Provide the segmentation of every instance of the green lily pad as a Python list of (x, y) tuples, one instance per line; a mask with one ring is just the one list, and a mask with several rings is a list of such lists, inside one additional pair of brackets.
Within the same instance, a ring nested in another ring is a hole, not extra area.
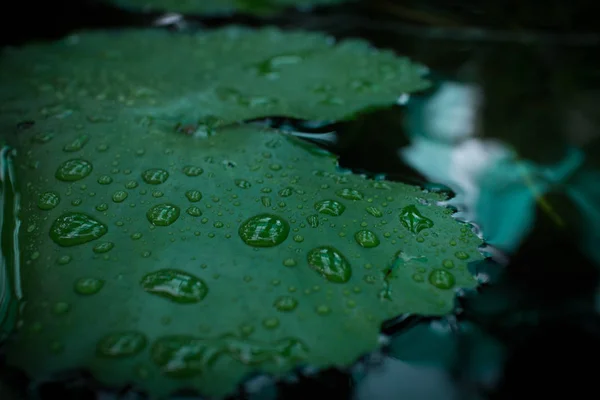
[(238, 12), (262, 15), (272, 14), (285, 9), (294, 7), (301, 8), (305, 8), (313, 6), (319, 6), (339, 4), (349, 0), (174, 0), (111, 0), (111, 2), (128, 9), (148, 11), (162, 11), (175, 12), (187, 14), (220, 14)]
[[(402, 313), (444, 315), (453, 309), (454, 289), (476, 286), (466, 264), (482, 258), (477, 249), (481, 242), (469, 229), (453, 220), (450, 210), (436, 205), (443, 197), (402, 183), (374, 181), (338, 170), (335, 158), (280, 132), (247, 125), (222, 125), (219, 134), (199, 139), (175, 132), (171, 113), (186, 115), (197, 109), (232, 121), (262, 116), (261, 111), (210, 96), (229, 77), (238, 88), (261, 88), (282, 97), (278, 113), (289, 111), (306, 118), (343, 116), (367, 104), (392, 102), (392, 88), (378, 93), (355, 92), (340, 85), (345, 52), (364, 55), (356, 62), (376, 66), (380, 56), (400, 60), (355, 44), (332, 46), (324, 42), (313, 67), (280, 74), (281, 79), (253, 81), (240, 65), (263, 58), (257, 55), (273, 40), (281, 45), (310, 40), (316, 47), (322, 35), (284, 34), (275, 30), (243, 31), (228, 29), (204, 35), (181, 36), (156, 32), (97, 33), (78, 36), (64, 42), (6, 51), (0, 67), (1, 99), (0, 129), (14, 133), (17, 122), (30, 120), (36, 123), (15, 135), (21, 155), (16, 169), (22, 190), (21, 283), (26, 302), (15, 341), (8, 350), (8, 362), (24, 369), (32, 377), (46, 376), (53, 371), (85, 366), (102, 382), (111, 385), (133, 382), (157, 397), (189, 385), (212, 397), (228, 394), (243, 377), (258, 369), (278, 374), (286, 372), (301, 362), (318, 366), (349, 365), (363, 353), (376, 348), (381, 322)], [(333, 108), (319, 103), (307, 84), (327, 77), (348, 101)], [(194, 49), (201, 41), (205, 46), (195, 56), (216, 61), (212, 81), (202, 76), (200, 59), (180, 65), (182, 48)], [(149, 103), (130, 96), (129, 78), (159, 88)]]
[[(76, 110), (91, 109), (98, 104), (129, 109), (141, 119), (148, 119), (148, 115), (169, 120), (183, 133), (194, 133), (198, 136), (209, 135), (217, 128), (243, 120), (275, 115), (316, 120), (332, 120), (346, 118), (369, 106), (388, 106), (395, 103), (400, 93), (424, 89), (430, 84), (421, 77), (419, 66), (391, 52), (374, 49), (362, 40), (346, 40), (337, 44), (329, 37), (318, 33), (286, 32), (273, 28), (258, 30), (230, 27), (206, 33), (185, 35), (159, 31), (126, 31), (113, 33), (99, 32), (76, 35), (57, 43), (34, 45), (4, 51), (0, 76), (4, 90), (0, 93), (1, 111), (20, 111), (37, 107), (44, 115), (64, 118)], [(90, 120), (99, 122), (112, 117), (94, 113), (89, 115)], [(72, 139), (81, 145), (85, 142), (79, 136)], [(16, 99), (27, 99), (25, 104)], [(71, 148), (72, 142), (64, 144)]]
[[(381, 322), (403, 312), (442, 316), (453, 308), (454, 288), (475, 286), (466, 261), (482, 259), (477, 250), (479, 239), (451, 218), (449, 210), (432, 204), (442, 197), (401, 183), (370, 181), (356, 175), (337, 173), (335, 158), (314, 155), (282, 133), (245, 126), (226, 129), (217, 136), (200, 140), (174, 134), (168, 125), (142, 126), (125, 113), (118, 114), (110, 124), (87, 123), (85, 114), (75, 113), (68, 118), (47, 120), (25, 135), (24, 140), (34, 138), (38, 131), (59, 130), (62, 135), (44, 144), (33, 144), (21, 164), (39, 166), (22, 170), (24, 216), (22, 277), (27, 304), (18, 340), (9, 350), (9, 360), (35, 376), (57, 369), (88, 365), (102, 382), (119, 383), (131, 379), (158, 395), (188, 383), (211, 395), (224, 395), (247, 373), (258, 367), (272, 372), (285, 371), (300, 361), (317, 365), (348, 364), (375, 347)], [(75, 183), (56, 180), (55, 170), (71, 155), (61, 150), (78, 132), (79, 125), (93, 138), (77, 155), (95, 167), (91, 175)], [(94, 252), (97, 240), (78, 224), (68, 234), (73, 245), (66, 248), (52, 240), (53, 224), (72, 214), (89, 216), (107, 228), (101, 239), (115, 244), (108, 252)], [(161, 204), (170, 204), (184, 210), (197, 206), (202, 215), (180, 212), (169, 225), (152, 225), (146, 213)], [(402, 209), (411, 205), (433, 224), (415, 234), (401, 223)], [(51, 210), (39, 209), (38, 197), (52, 187), (63, 200)], [(83, 278), (105, 282), (96, 293), (83, 296), (72, 288)], [(343, 215), (319, 213), (314, 206), (326, 199), (345, 205)], [(167, 170), (169, 178), (156, 186), (143, 181), (144, 171), (156, 168)], [(363, 247), (355, 239), (356, 233), (367, 229), (381, 240), (377, 247)], [(96, 355), (95, 349), (108, 336), (119, 361)], [(184, 194), (191, 189), (203, 192), (202, 200), (192, 203)], [(188, 176), (183, 172), (190, 164), (204, 169), (202, 176)], [(360, 193), (361, 199), (340, 198), (340, 188)], [(124, 202), (113, 201), (113, 192), (126, 189), (128, 196)], [(430, 277), (442, 270), (447, 278), (442, 285)], [(106, 174), (114, 178), (110, 184), (98, 183), (97, 178)], [(383, 216), (375, 217), (367, 210), (374, 206)], [(251, 186), (239, 187), (235, 181), (244, 178)], [(291, 188), (292, 195), (281, 196), (284, 188)]]

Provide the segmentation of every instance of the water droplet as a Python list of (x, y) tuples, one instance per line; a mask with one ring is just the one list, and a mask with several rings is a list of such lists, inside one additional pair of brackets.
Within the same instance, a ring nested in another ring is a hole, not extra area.
[(288, 258), (283, 261), (283, 265), (287, 267), (292, 267), (298, 264), (296, 262), (293, 258)]
[(401, 222), (403, 226), (413, 233), (416, 234), (420, 232), (425, 229), (431, 228), (434, 224), (433, 221), (423, 216), (414, 205), (404, 206), (399, 216)]
[(54, 135), (50, 133), (38, 133), (40, 134), (36, 134), (32, 139), (33, 142), (43, 144), (48, 142), (54, 138)]
[(108, 252), (113, 249), (114, 245), (114, 243), (110, 242), (104, 242), (98, 244), (93, 247), (93, 252), (99, 254)]
[(204, 171), (201, 167), (193, 166), (187, 165), (189, 166), (185, 166), (183, 169), (184, 174), (190, 177), (195, 177), (201, 175)]
[(461, 260), (465, 260), (469, 258), (469, 254), (463, 251), (459, 251), (455, 253), (455, 257)]
[(42, 210), (48, 210), (52, 209), (57, 206), (60, 202), (60, 197), (57, 193), (49, 191), (44, 193), (40, 195), (37, 205)]
[(112, 196), (112, 200), (116, 203), (120, 203), (124, 201), (128, 197), (128, 193), (126, 191), (118, 190), (120, 191), (116, 191)]
[(251, 335), (255, 330), (254, 326), (249, 324), (244, 324), (239, 327), (242, 336), (246, 337)]
[(293, 238), (294, 241), (298, 243), (300, 243), (304, 241), (304, 237), (301, 235), (295, 235)]
[(450, 269), (455, 267), (453, 266), (455, 266), (453, 261), (448, 259), (446, 259), (442, 261), (443, 268), (444, 267)]
[(375, 233), (369, 230), (360, 230), (354, 236), (357, 243), (361, 246), (365, 248), (371, 248), (376, 247), (381, 243)]
[(279, 311), (284, 312), (288, 312), (292, 311), (297, 307), (298, 303), (298, 301), (294, 298), (290, 296), (281, 296), (276, 299), (274, 303), (274, 307)]
[(145, 182), (149, 184), (156, 185), (164, 183), (168, 178), (169, 174), (166, 170), (160, 169), (148, 169), (142, 173), (142, 178)]
[(129, 189), (133, 189), (137, 187), (138, 187), (138, 183), (139, 182), (131, 180), (133, 181), (129, 181), (125, 184), (125, 188)]
[(242, 179), (236, 179), (234, 182), (236, 186), (240, 187), (238, 188), (246, 189), (250, 188), (252, 186), (251, 183), (246, 180)]
[(313, 228), (315, 228), (319, 226), (319, 222), (318, 215), (315, 214), (307, 216), (307, 220), (308, 224)]
[(316, 310), (317, 314), (322, 315), (327, 315), (331, 313), (331, 309), (329, 306), (325, 305), (320, 305), (318, 306), (317, 306), (315, 310)]
[(285, 187), (287, 188), (282, 189), (278, 192), (279, 196), (284, 197), (288, 197), (292, 195), (293, 193), (293, 188), (289, 187)]
[(202, 215), (202, 212), (200, 208), (196, 206), (191, 206), (187, 208), (186, 213), (193, 217), (198, 217)]
[(313, 207), (320, 213), (332, 216), (338, 216), (342, 215), (346, 208), (343, 204), (335, 200), (324, 200), (317, 202)]
[(455, 284), (455, 278), (453, 274), (445, 270), (441, 269), (434, 269), (429, 275), (429, 282), (434, 286), (439, 289), (451, 289)]
[(336, 191), (337, 195), (345, 199), (352, 200), (362, 200), (364, 196), (363, 195), (360, 191), (353, 189), (347, 188), (343, 188)]
[(82, 295), (92, 295), (97, 293), (104, 287), (105, 281), (100, 279), (92, 278), (80, 278), (75, 282), (74, 286), (74, 290), (77, 294)]
[(164, 375), (175, 378), (188, 378), (202, 373), (212, 366), (222, 352), (221, 348), (211, 341), (200, 339), (187, 335), (171, 335), (158, 338), (153, 344), (151, 350), (151, 356), (152, 360), (160, 369)]
[(262, 322), (263, 326), (267, 329), (274, 329), (278, 327), (280, 323), (279, 319), (276, 317), (273, 317), (269, 318), (265, 318)]
[(60, 256), (57, 260), (57, 263), (60, 265), (65, 265), (69, 263), (72, 259), (73, 258), (69, 255), (62, 255), (64, 256)]
[(179, 218), (180, 212), (180, 208), (173, 204), (166, 203), (162, 203), (154, 206), (146, 213), (147, 218), (149, 222), (156, 226), (167, 226), (172, 224)]
[(134, 331), (123, 331), (119, 332), (113, 332), (101, 338), (96, 345), (96, 354), (101, 357), (117, 358), (134, 356), (142, 351), (146, 347), (148, 342), (146, 336), (140, 332)]
[(80, 136), (76, 138), (70, 143), (64, 146), (63, 149), (66, 152), (74, 152), (82, 149), (89, 140), (89, 136), (87, 135), (80, 135)]
[(187, 190), (185, 194), (186, 198), (191, 202), (197, 202), (201, 200), (203, 196), (201, 192), (197, 190)]
[(281, 67), (285, 65), (291, 65), (300, 63), (303, 59), (303, 57), (299, 55), (293, 54), (286, 55), (280, 55), (274, 56), (270, 58), (255, 64), (252, 68), (257, 75), (273, 80), (273, 79), (279, 79)]
[(336, 249), (330, 246), (323, 246), (312, 249), (308, 254), (307, 258), (309, 266), (328, 280), (328, 281), (338, 283), (344, 283), (350, 280), (352, 273), (351, 265), (345, 257)]
[(104, 203), (102, 203), (98, 205), (94, 208), (98, 211), (103, 212), (107, 210), (108, 210), (108, 204)]
[(71, 212), (58, 217), (53, 223), (50, 230), (50, 236), (53, 241), (59, 245), (65, 247), (73, 246), (85, 243), (99, 238), (106, 234), (108, 230), (107, 226), (87, 214)]
[(113, 182), (113, 178), (107, 175), (101, 175), (97, 180), (98, 183), (103, 185), (107, 185)]
[(58, 302), (54, 304), (53, 309), (53, 313), (57, 315), (61, 315), (65, 314), (70, 310), (70, 306), (68, 303), (64, 302)]
[(142, 287), (146, 292), (157, 295), (177, 303), (186, 304), (197, 303), (204, 299), (208, 292), (208, 286), (203, 280), (186, 272), (173, 269), (162, 269), (155, 272), (149, 273), (144, 276), (140, 283)]
[(70, 182), (77, 181), (83, 179), (89, 175), (92, 171), (93, 167), (91, 163), (85, 160), (81, 159), (72, 159), (66, 161), (59, 166), (55, 174), (56, 179), (61, 181)]
[(250, 218), (241, 224), (238, 233), (242, 240), (247, 244), (254, 247), (271, 247), (276, 246), (284, 242), (288, 237), (290, 229), (288, 222), (282, 218), (271, 214), (261, 214)]
[(367, 207), (366, 210), (369, 214), (377, 218), (379, 218), (383, 216), (383, 214), (378, 208), (371, 206), (369, 207)]

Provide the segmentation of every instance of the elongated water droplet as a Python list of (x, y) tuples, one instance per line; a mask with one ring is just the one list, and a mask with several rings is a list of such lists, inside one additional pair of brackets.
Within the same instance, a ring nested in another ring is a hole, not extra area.
[(53, 241), (59, 245), (65, 247), (74, 246), (98, 239), (107, 233), (108, 229), (106, 225), (86, 214), (81, 213), (71, 212), (62, 215), (55, 220), (52, 225), (50, 231), (50, 236)]
[(85, 160), (81, 159), (72, 159), (66, 161), (59, 166), (55, 174), (56, 179), (61, 181), (70, 182), (77, 181), (83, 179), (89, 175), (92, 171), (93, 167), (91, 163)]
[(212, 366), (224, 351), (215, 341), (203, 340), (187, 335), (171, 335), (158, 338), (153, 344), (151, 350), (151, 359), (160, 369), (164, 375), (175, 378), (188, 378), (202, 373)]
[(250, 218), (241, 224), (238, 233), (242, 240), (247, 244), (254, 247), (271, 247), (276, 246), (284, 242), (289, 235), (290, 227), (287, 221), (280, 217), (270, 214), (261, 214)]
[(236, 179), (234, 182), (236, 186), (237, 186), (240, 188), (247, 189), (251, 187), (252, 186), (251, 183), (246, 180), (242, 179)]
[(194, 217), (198, 217), (202, 215), (202, 212), (200, 208), (196, 206), (191, 206), (187, 208), (186, 213), (191, 216)]
[(113, 182), (113, 178), (107, 175), (101, 175), (97, 180), (98, 183), (103, 185), (107, 185)]
[(434, 224), (433, 221), (423, 216), (418, 210), (415, 205), (404, 206), (399, 216), (401, 222), (403, 226), (413, 233), (416, 234), (420, 232), (425, 229), (431, 228)]
[(183, 169), (184, 174), (190, 177), (195, 177), (201, 175), (204, 171), (201, 167), (193, 166), (187, 165), (189, 166), (185, 166)]
[(197, 303), (204, 299), (208, 292), (208, 286), (203, 280), (193, 275), (186, 272), (172, 269), (162, 269), (155, 272), (149, 273), (144, 276), (140, 283), (142, 287), (146, 292), (154, 294), (180, 304)]
[(323, 200), (316, 203), (314, 207), (318, 212), (324, 214), (332, 216), (338, 216), (342, 215), (346, 208), (343, 204), (335, 200)]
[(134, 331), (123, 331), (119, 332), (113, 332), (101, 338), (96, 345), (96, 354), (101, 357), (118, 358), (134, 356), (142, 351), (146, 347), (148, 342), (146, 336), (140, 332)]
[(114, 243), (110, 242), (105, 242), (97, 244), (93, 248), (93, 252), (99, 254), (109, 252), (114, 247)]
[(166, 170), (160, 169), (148, 169), (142, 173), (142, 178), (145, 182), (149, 184), (156, 185), (164, 183), (168, 178), (169, 174)]
[(75, 139), (70, 143), (64, 146), (63, 150), (66, 152), (74, 152), (80, 150), (86, 145), (89, 140), (89, 136), (87, 135), (81, 135)]
[(105, 281), (100, 279), (92, 278), (80, 278), (75, 282), (74, 286), (74, 290), (77, 294), (82, 295), (92, 295), (97, 293), (103, 288)]
[(278, 311), (285, 312), (293, 311), (297, 306), (298, 305), (298, 301), (294, 298), (290, 296), (280, 296), (275, 300), (274, 305), (274, 306)]
[(149, 222), (156, 226), (167, 226), (172, 224), (179, 218), (180, 214), (180, 208), (176, 205), (167, 203), (163, 203), (154, 206), (148, 211), (146, 215)]
[(345, 199), (352, 200), (362, 200), (364, 196), (363, 195), (360, 191), (353, 189), (347, 188), (343, 188), (336, 191), (337, 195)]
[(379, 218), (383, 216), (383, 214), (378, 208), (371, 206), (370, 206), (366, 208), (366, 211), (371, 215), (377, 218)]
[(352, 273), (351, 265), (345, 257), (336, 249), (330, 246), (322, 246), (312, 249), (307, 256), (307, 260), (310, 267), (331, 282), (340, 283), (344, 283), (350, 280)]

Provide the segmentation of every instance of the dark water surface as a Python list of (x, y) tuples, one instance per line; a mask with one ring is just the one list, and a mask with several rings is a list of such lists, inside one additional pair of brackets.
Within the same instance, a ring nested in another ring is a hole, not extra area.
[[(284, 126), (340, 156), (341, 167), (453, 193), (448, 205), (456, 208), (456, 218), (473, 224), (488, 245), (486, 252), (492, 257), (473, 267), (482, 286), (459, 297), (455, 314), (444, 318), (400, 317), (382, 327), (389, 340), (382, 352), (365, 357), (363, 365), (347, 371), (333, 369), (277, 385), (279, 398), (304, 398), (318, 395), (338, 399), (514, 399), (553, 395), (575, 398), (595, 392), (596, 375), (594, 365), (600, 356), (599, 286), (600, 246), (600, 39), (594, 10), (583, 2), (463, 2), (377, 0), (301, 12), (291, 11), (265, 19), (241, 15), (206, 17), (132, 13), (93, 2), (53, 2), (32, 6), (49, 16), (41, 23), (29, 21), (32, 10), (23, 9), (5, 17), (19, 22), (19, 28), (4, 33), (3, 45), (21, 45), (36, 40), (53, 40), (78, 29), (160, 26), (165, 29), (192, 30), (222, 26), (233, 23), (254, 26), (271, 25), (328, 32), (337, 38), (356, 37), (368, 39), (375, 47), (390, 48), (428, 66), (434, 87), (405, 99), (396, 107), (361, 114), (351, 122), (313, 124), (276, 117), (264, 122)], [(34, 398), (93, 398), (92, 377), (73, 372), (38, 387)], [(12, 393), (0, 396), (25, 396), (26, 376), (4, 367), (1, 384)], [(242, 398), (274, 398), (274, 383), (262, 385), (259, 377), (252, 384), (264, 388)], [(105, 392), (102, 398), (144, 398), (125, 389), (119, 394)], [(195, 394), (183, 394), (177, 398), (193, 399)]]

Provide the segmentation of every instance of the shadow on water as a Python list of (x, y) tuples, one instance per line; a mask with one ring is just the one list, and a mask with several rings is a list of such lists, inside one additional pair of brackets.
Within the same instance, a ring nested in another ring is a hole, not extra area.
[[(434, 87), (424, 93), (416, 94), (391, 109), (362, 112), (349, 122), (324, 124), (318, 129), (309, 129), (306, 121), (282, 120), (291, 130), (339, 155), (342, 168), (422, 185), (436, 184), (453, 194), (447, 204), (457, 209), (456, 218), (472, 223), (490, 246), (488, 260), (470, 266), (482, 285), (476, 290), (460, 294), (454, 316), (434, 320), (404, 316), (383, 327), (389, 341), (380, 353), (371, 355), (349, 371), (326, 370), (321, 374), (297, 374), (294, 384), (278, 383), (280, 399), (325, 393), (331, 398), (384, 399), (399, 395), (403, 398), (519, 399), (550, 394), (574, 397), (596, 391), (593, 364), (600, 356), (599, 282), (600, 242), (600, 72), (597, 47), (600, 43), (595, 16), (583, 2), (553, 2), (532, 5), (519, 2), (422, 2), (379, 0), (316, 10), (312, 13), (292, 11), (268, 19), (246, 16), (193, 17), (161, 19), (162, 14), (136, 14), (93, 2), (62, 1), (43, 5), (50, 16), (43, 25), (22, 23), (20, 29), (4, 36), (4, 44), (18, 44), (36, 40), (52, 40), (77, 29), (162, 25), (175, 30), (209, 28), (234, 23), (256, 26), (264, 24), (325, 31), (339, 38), (362, 37), (381, 48), (391, 48), (428, 66)], [(39, 393), (39, 398), (79, 398), (73, 393), (51, 384)], [(89, 376), (76, 374), (64, 380), (79, 389), (92, 381)], [(27, 379), (12, 371), (11, 380), (25, 383)], [(416, 334), (421, 344), (406, 352)], [(334, 141), (320, 135), (334, 132)], [(28, 21), (24, 10), (18, 20)], [(184, 393), (176, 398), (195, 398)]]

